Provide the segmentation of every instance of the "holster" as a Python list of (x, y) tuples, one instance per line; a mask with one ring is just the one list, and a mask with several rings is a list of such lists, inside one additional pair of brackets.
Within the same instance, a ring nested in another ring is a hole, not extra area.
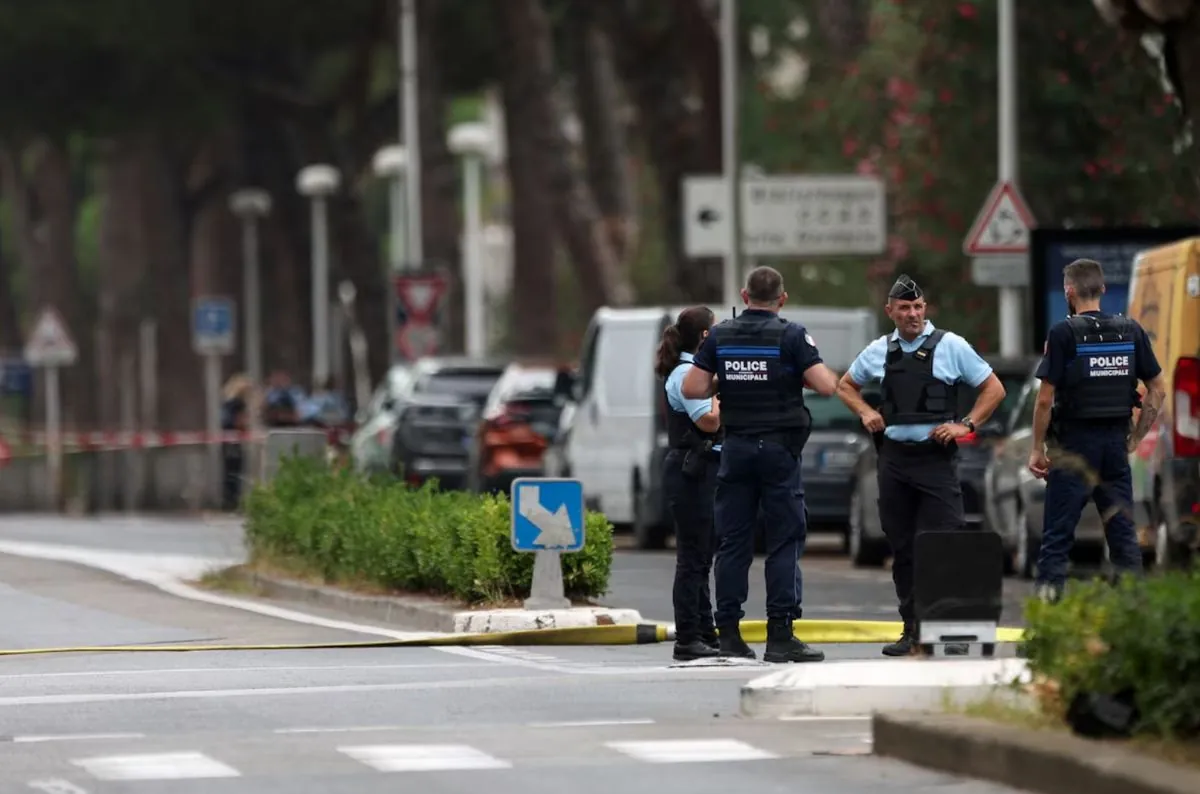
[(681, 472), (685, 478), (696, 480), (703, 478), (711, 456), (713, 443), (708, 439), (696, 439), (686, 452), (681, 467)]

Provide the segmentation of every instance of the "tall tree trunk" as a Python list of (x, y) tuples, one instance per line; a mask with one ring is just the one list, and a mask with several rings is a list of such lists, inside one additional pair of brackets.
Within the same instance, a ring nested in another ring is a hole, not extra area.
[[(77, 426), (95, 421), (90, 384), (92, 334), (87, 325), (78, 279), (75, 244), (76, 199), (73, 188), (70, 158), (64, 142), (42, 137), (26, 144), (6, 147), (2, 151), (3, 188), (13, 215), (18, 250), (29, 288), (24, 307), (28, 315), (25, 325), (31, 324), (43, 308), (50, 307), (58, 310), (80, 352), (76, 364), (61, 371), (62, 416), (66, 426)], [(34, 417), (43, 417), (44, 401), (35, 400)]]
[[(418, 94), (422, 181), (422, 243), (426, 260), (443, 268), (449, 275), (450, 286), (443, 307), (441, 351), (445, 353), (456, 353), (464, 350), (464, 298), (461, 243), (462, 226), (459, 215), (460, 179), (456, 159), (448, 149), (446, 119), (447, 102), (442, 83), (441, 68), (432, 36), (421, 36), (418, 42)], [(419, 30), (429, 30), (440, 17), (437, 6), (442, 0), (420, 0), (417, 4), (417, 22)]]
[(583, 308), (589, 313), (604, 305), (629, 305), (635, 297), (608, 236), (591, 190), (574, 165), (563, 126), (566, 117), (556, 83), (550, 24), (540, 0), (506, 0), (497, 6), (511, 69), (520, 76), (513, 81), (529, 94), (520, 100), (538, 123), (525, 132), (543, 152), (548, 162), (548, 181), (545, 185), (553, 198), (556, 226), (578, 271), (583, 290)]
[[(529, 58), (506, 58), (501, 78), (513, 240), (513, 272), (510, 304), (510, 326), (513, 352), (519, 355), (534, 355), (552, 352), (557, 331), (556, 315), (554, 207), (555, 199), (547, 189), (549, 182), (549, 164), (539, 137), (539, 126), (543, 123), (537, 99), (538, 76)], [(515, 35), (508, 43), (516, 44), (519, 40)], [(516, 53), (514, 46), (507, 51)]]
[(583, 133), (588, 179), (616, 255), (624, 267), (637, 244), (637, 219), (634, 188), (623, 114), (623, 101), (613, 60), (613, 46), (604, 29), (598, 22), (596, 7), (588, 0), (575, 0), (571, 7), (570, 28), (573, 46), (576, 103)]
[[(721, 173), (719, 55), (714, 65), (710, 45), (703, 49), (711, 54), (698, 66), (692, 66), (692, 54), (701, 44), (685, 42), (679, 34), (678, 5), (652, 5), (643, 2), (631, 4), (609, 3), (602, 6), (610, 40), (622, 43), (615, 50), (618, 69), (637, 109), (638, 127), (656, 171), (661, 227), (670, 273), (671, 298), (680, 301), (707, 301), (719, 299), (721, 292), (721, 261), (712, 257), (691, 261), (685, 256), (680, 219), (682, 214), (682, 181), (688, 174), (717, 174)], [(700, 7), (693, 8), (692, 26), (706, 38), (716, 34), (694, 20), (707, 18)], [(705, 74), (699, 92), (695, 89), (697, 72)], [(695, 110), (691, 101), (699, 94), (701, 107)], [(715, 66), (717, 79), (715, 85), (711, 77)]]

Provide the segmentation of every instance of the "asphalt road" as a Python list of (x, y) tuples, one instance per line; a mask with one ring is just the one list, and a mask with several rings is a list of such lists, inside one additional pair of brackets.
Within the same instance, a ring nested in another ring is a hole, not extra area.
[[(870, 569), (855, 568), (844, 555), (836, 552), (837, 543), (826, 536), (817, 535), (812, 539), (801, 563), (804, 617), (828, 620), (899, 620), (890, 568)], [(671, 591), (674, 573), (674, 551), (640, 551), (618, 549), (610, 580), (610, 592), (601, 600), (607, 604), (637, 609), (647, 618), (665, 621), (672, 620)], [(1003, 625), (1021, 626), (1024, 601), (1032, 594), (1032, 583), (1009, 577), (1004, 584)], [(762, 556), (757, 556), (751, 570), (749, 595), (745, 608), (748, 619), (764, 618), (766, 595)]]
[[(959, 794), (1010, 792), (870, 756), (869, 726), (863, 719), (757, 722), (736, 716), (739, 685), (763, 673), (763, 667), (682, 667), (671, 665), (668, 646), (541, 648), (393, 648), (251, 651), (71, 653), (0, 658), (0, 792), (206, 792), (392, 792), (398, 785), (445, 792), (577, 792), (666, 794), (700, 792), (939, 792), (952, 785)], [(0, 614), (0, 649), (124, 643), (300, 643), (375, 640), (366, 626), (337, 628), (188, 600), (92, 568), (0, 553), (4, 606)], [(179, 524), (62, 522), (31, 538), (27, 524), (0, 519), (0, 552), (19, 540), (25, 552), (50, 547), (94, 548), (151, 567), (157, 543), (177, 556), (229, 553), (229, 527)], [(618, 576), (657, 578), (670, 556), (627, 553), (618, 558)]]

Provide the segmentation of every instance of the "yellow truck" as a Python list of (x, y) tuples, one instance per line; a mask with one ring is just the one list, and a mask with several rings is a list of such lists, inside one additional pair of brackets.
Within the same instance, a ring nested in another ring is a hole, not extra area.
[(1154, 533), (1156, 568), (1186, 566), (1200, 550), (1200, 237), (1193, 237), (1144, 251), (1134, 262), (1129, 291), (1128, 316), (1140, 323), (1150, 338), (1166, 382), (1166, 398), (1157, 425), (1131, 455), (1134, 492), (1134, 511), (1142, 534)]

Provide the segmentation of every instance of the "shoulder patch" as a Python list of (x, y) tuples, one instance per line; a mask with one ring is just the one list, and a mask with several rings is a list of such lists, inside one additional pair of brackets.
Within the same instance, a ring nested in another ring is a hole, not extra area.
[(816, 348), (815, 341), (811, 335), (806, 332), (804, 337), (806, 342), (812, 347)]
[(1048, 351), (1049, 345), (1048, 340), (1044, 342), (1043, 351), (1043, 356), (1048, 355)]

